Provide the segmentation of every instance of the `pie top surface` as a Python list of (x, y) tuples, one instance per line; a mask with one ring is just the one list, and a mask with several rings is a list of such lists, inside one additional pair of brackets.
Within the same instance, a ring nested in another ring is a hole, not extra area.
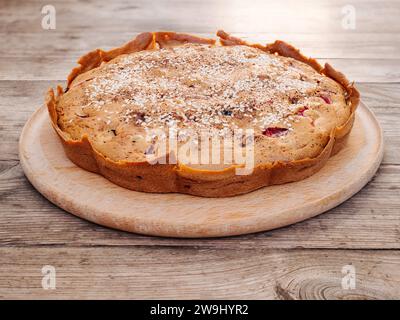
[(195, 134), (208, 132), (210, 136), (227, 137), (236, 129), (254, 129), (254, 140), (243, 143), (254, 143), (255, 164), (279, 161), (288, 161), (316, 157), (326, 145), (332, 130), (346, 122), (351, 113), (350, 107), (346, 102), (346, 93), (342, 86), (330, 78), (316, 71), (308, 65), (297, 60), (268, 53), (256, 48), (241, 45), (221, 46), (191, 43), (180, 46), (155, 50), (146, 50), (120, 56), (76, 77), (57, 103), (58, 127), (73, 140), (80, 140), (83, 135), (87, 135), (95, 148), (113, 161), (123, 160), (134, 162), (145, 161), (149, 147), (157, 148), (157, 142), (146, 140), (148, 130), (172, 128), (178, 129), (178, 142), (183, 144)]

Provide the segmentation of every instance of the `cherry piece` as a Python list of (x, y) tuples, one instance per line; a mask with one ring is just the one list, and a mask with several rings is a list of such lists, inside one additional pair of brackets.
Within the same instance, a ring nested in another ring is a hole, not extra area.
[(304, 116), (304, 112), (309, 109), (306, 105), (305, 107), (303, 107), (297, 111), (297, 115), (299, 115)]
[(321, 98), (326, 102), (324, 103), (331, 104), (332, 102), (332, 101), (330, 97), (325, 95), (320, 95), (320, 99)]
[(281, 136), (287, 133), (288, 129), (286, 128), (273, 127), (269, 127), (264, 130), (263, 130), (262, 134), (269, 137), (276, 137)]

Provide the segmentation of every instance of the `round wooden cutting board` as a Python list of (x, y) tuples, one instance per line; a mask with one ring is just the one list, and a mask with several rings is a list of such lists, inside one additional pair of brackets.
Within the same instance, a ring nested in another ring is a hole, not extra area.
[(204, 198), (180, 194), (151, 194), (132, 191), (115, 185), (99, 175), (85, 171), (69, 161), (65, 155), (61, 144), (51, 126), (47, 111), (44, 107), (36, 111), (25, 126), (21, 135), (19, 148), (21, 164), (26, 175), (36, 189), (56, 205), (80, 217), (108, 227), (142, 234), (173, 237), (215, 237), (244, 234), (268, 230), (292, 224), (317, 215), (338, 205), (356, 193), (373, 177), (379, 166), (383, 153), (383, 142), (381, 128), (371, 111), (362, 102), (357, 111), (355, 124), (345, 148), (331, 158), (321, 170), (309, 178), (298, 182), (275, 186), (266, 187), (248, 194), (227, 198)]

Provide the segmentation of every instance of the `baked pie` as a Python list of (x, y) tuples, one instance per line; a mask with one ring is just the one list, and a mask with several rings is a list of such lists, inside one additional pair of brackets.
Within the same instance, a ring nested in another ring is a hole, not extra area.
[(355, 110), (359, 102), (359, 93), (343, 74), (335, 70), (328, 64), (322, 66), (315, 60), (304, 56), (292, 46), (279, 40), (267, 45), (249, 43), (218, 30), (219, 41), (171, 32), (145, 32), (121, 47), (108, 51), (98, 49), (83, 56), (68, 77), (67, 87), (48, 90), (46, 101), (52, 123), (70, 160), (83, 169), (100, 174), (120, 186), (137, 191), (162, 193), (175, 192), (210, 197), (232, 196), (249, 192), (262, 187), (301, 180), (317, 172), (329, 158), (343, 147), (353, 125)]

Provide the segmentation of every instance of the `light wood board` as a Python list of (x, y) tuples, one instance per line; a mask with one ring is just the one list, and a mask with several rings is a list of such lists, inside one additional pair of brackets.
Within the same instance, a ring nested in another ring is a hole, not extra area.
[(298, 222), (319, 214), (336, 206), (358, 192), (374, 175), (382, 159), (383, 147), (381, 130), (377, 121), (367, 107), (362, 103), (358, 110), (354, 127), (346, 147), (330, 159), (323, 169), (308, 179), (293, 183), (267, 187), (245, 195), (228, 198), (211, 199), (179, 194), (153, 194), (131, 191), (115, 185), (99, 175), (88, 172), (76, 166), (66, 158), (59, 140), (51, 127), (46, 108), (42, 107), (32, 116), (25, 126), (20, 139), (20, 159), (24, 172), (36, 189), (52, 202), (64, 209), (80, 217), (109, 227), (142, 234), (175, 237), (212, 237), (236, 235), (269, 230)]

